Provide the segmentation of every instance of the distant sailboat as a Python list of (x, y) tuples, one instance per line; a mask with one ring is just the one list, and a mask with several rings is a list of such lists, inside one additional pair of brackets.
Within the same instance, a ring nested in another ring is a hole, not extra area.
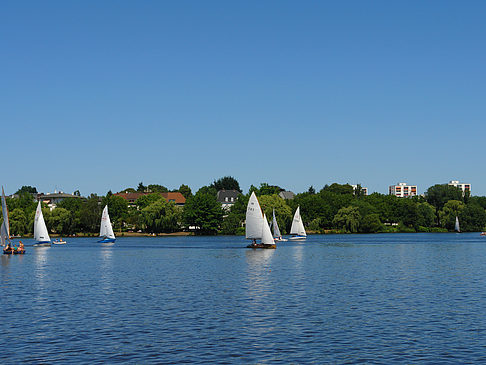
[(45, 222), (42, 211), (41, 207), (41, 203), (39, 200), (36, 212), (34, 222), (34, 239), (38, 242), (32, 246), (51, 246), (51, 242)]
[(7, 242), (10, 243), (9, 221), (7, 207), (3, 188), (2, 186), (2, 211), (3, 219), (2, 224), (0, 228), (0, 241), (4, 251), (4, 253), (9, 253), (7, 249)]
[(455, 227), (456, 228), (454, 228), (456, 232), (460, 233), (461, 232), (460, 229), (459, 220), (457, 216), (456, 215)]
[[(246, 247), (250, 248), (271, 248), (275, 250), (276, 246), (267, 221), (265, 216), (263, 214), (257, 198), (254, 192), (252, 192), (247, 206), (246, 219), (246, 225), (245, 230), (247, 239), (252, 239), (254, 242)], [(261, 243), (256, 242), (257, 239), (261, 239)]]
[(97, 242), (102, 243), (114, 243), (116, 239), (116, 238), (114, 234), (112, 226), (108, 212), (108, 206), (106, 205), (104, 209), (103, 209), (101, 221), (100, 232), (100, 236), (102, 239)]
[(1, 199), (2, 203), (2, 211), (3, 219), (2, 224), (0, 228), (0, 242), (3, 248), (3, 254), (24, 254), (25, 250), (21, 241), (19, 243), (19, 247), (17, 248), (13, 247), (10, 238), (9, 220), (8, 213), (4, 191), (2, 186), (2, 195)]
[(273, 236), (275, 241), (286, 241), (288, 240), (283, 238), (279, 229), (275, 214), (275, 210), (273, 208), (273, 217), (272, 221), (273, 231)]
[(294, 215), (291, 227), (290, 233), (295, 236), (293, 236), (288, 239), (292, 240), (305, 240), (307, 235), (304, 226), (300, 213), (300, 206), (298, 206)]

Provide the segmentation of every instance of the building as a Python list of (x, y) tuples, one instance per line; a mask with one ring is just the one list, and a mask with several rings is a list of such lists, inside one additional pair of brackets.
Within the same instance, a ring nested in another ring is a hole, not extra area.
[(237, 190), (226, 190), (222, 189), (224, 190), (219, 190), (217, 193), (217, 201), (221, 204), (223, 209), (227, 210), (231, 208), (235, 203), (241, 193)]
[(58, 204), (62, 201), (67, 198), (74, 198), (78, 199), (82, 198), (81, 196), (72, 194), (65, 193), (61, 191), (56, 191), (53, 193), (46, 193), (48, 194), (41, 193), (37, 194), (37, 201), (40, 201), (44, 203), (48, 206), (51, 211), (56, 208), (57, 204)]
[(458, 182), (460, 181), (451, 180), (448, 184), (449, 186), (453, 186), (461, 189), (464, 197), (467, 191), (468, 192), (470, 196), (471, 192), (471, 184), (463, 183)]
[[(142, 196), (153, 194), (157, 193), (141, 192), (119, 192), (112, 195), (121, 197), (128, 201), (128, 205), (132, 207), (136, 207), (136, 200)], [(184, 206), (186, 201), (185, 197), (179, 192), (169, 192), (165, 193), (160, 193), (164, 199), (168, 202), (173, 202), (177, 206)]]
[(397, 185), (393, 185), (389, 186), (389, 193), (390, 195), (394, 195), (398, 197), (407, 197), (416, 196), (417, 194), (417, 186), (409, 185), (406, 184), (408, 183), (398, 183)]
[(282, 199), (287, 200), (293, 200), (295, 198), (295, 194), (291, 191), (282, 191), (278, 194)]
[(184, 206), (186, 201), (186, 198), (179, 192), (169, 192), (165, 193), (161, 193), (161, 194), (167, 202), (172, 202), (177, 206)]
[[(368, 188), (366, 187), (361, 187), (361, 191), (363, 196), (367, 196), (368, 194)], [(358, 185), (355, 185), (351, 184), (351, 185), (353, 188), (354, 193), (358, 187)]]

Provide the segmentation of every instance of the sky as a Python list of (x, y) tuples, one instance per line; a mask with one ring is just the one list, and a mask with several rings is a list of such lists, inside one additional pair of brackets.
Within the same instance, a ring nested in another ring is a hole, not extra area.
[(195, 191), (223, 176), (235, 176), (244, 191), (265, 182), (297, 193), (335, 182), (366, 185), (370, 192), (388, 193), (388, 186), (403, 181), (417, 186), (420, 194), (434, 184), (457, 180), (472, 184), (472, 195), (486, 195), (486, 173), (483, 149), (486, 132), (486, 30), (484, 1), (339, 1), (71, 1), (4, 1), (0, 5), (0, 131), (3, 141), (1, 183), (9, 195), (24, 185), (36, 186), (40, 192), (61, 191), (104, 194), (143, 184), (160, 184), (174, 190), (184, 183)]

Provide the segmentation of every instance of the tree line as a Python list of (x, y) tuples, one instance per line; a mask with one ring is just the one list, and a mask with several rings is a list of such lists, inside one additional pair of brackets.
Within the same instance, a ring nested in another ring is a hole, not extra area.
[[(102, 208), (107, 204), (115, 232), (166, 233), (191, 230), (198, 234), (244, 234), (246, 207), (251, 192), (255, 192), (267, 217), (271, 217), (274, 209), (282, 234), (289, 232), (294, 211), (300, 205), (302, 218), (308, 231), (319, 233), (435, 232), (453, 231), (456, 216), (460, 222), (462, 231), (482, 231), (486, 225), (486, 197), (472, 196), (453, 186), (443, 185), (432, 185), (423, 196), (404, 198), (376, 193), (366, 196), (362, 195), (360, 186), (356, 189), (347, 184), (337, 184), (325, 185), (319, 192), (311, 186), (306, 192), (297, 194), (293, 200), (286, 200), (279, 196), (282, 188), (264, 183), (257, 187), (252, 185), (246, 194), (242, 193), (238, 182), (234, 177), (226, 176), (202, 187), (194, 195), (186, 184), (176, 189), (186, 197), (186, 204), (182, 207), (166, 201), (160, 193), (169, 191), (165, 186), (154, 184), (145, 186), (141, 182), (137, 188), (127, 188), (122, 191), (143, 192), (147, 193), (136, 200), (133, 207), (123, 198), (109, 192), (104, 196), (91, 195), (86, 198), (66, 198), (52, 210), (43, 205), (43, 212), (49, 232), (63, 235), (80, 234), (95, 234), (99, 231)], [(23, 235), (31, 233), (37, 204), (33, 198), (36, 188), (23, 186), (17, 193), (18, 198), (7, 198), (12, 235)], [(217, 192), (222, 189), (239, 191), (240, 195), (231, 209), (224, 210), (217, 200)]]

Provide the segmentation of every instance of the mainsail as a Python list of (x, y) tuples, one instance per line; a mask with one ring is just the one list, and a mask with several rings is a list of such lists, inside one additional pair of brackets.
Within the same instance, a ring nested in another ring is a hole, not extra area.
[(300, 211), (300, 207), (299, 205), (294, 215), (292, 223), (291, 228), (290, 234), (293, 234), (301, 236), (306, 236), (306, 232), (301, 218)]
[(455, 227), (455, 231), (460, 232), (460, 227), (458, 218), (456, 215)]
[(48, 232), (43, 216), (41, 206), (41, 202), (39, 201), (36, 212), (35, 216), (34, 225), (34, 239), (39, 242), (50, 242), (50, 238)]
[(247, 206), (246, 217), (246, 227), (245, 225), (246, 237), (248, 239), (261, 239), (262, 237), (263, 215), (257, 198), (254, 192), (252, 192)]
[(103, 209), (101, 221), (100, 232), (100, 237), (104, 237), (112, 239), (116, 238), (115, 237), (111, 223), (108, 212), (108, 206), (106, 205), (104, 209)]
[(3, 186), (2, 188), (2, 211), (3, 219), (2, 224), (0, 228), (0, 242), (2, 246), (5, 246), (6, 242), (10, 240), (9, 223), (8, 213), (4, 191)]
[(275, 214), (275, 210), (273, 208), (273, 217), (272, 221), (273, 231), (273, 236), (279, 238), (281, 237), (281, 233), (279, 229)]

